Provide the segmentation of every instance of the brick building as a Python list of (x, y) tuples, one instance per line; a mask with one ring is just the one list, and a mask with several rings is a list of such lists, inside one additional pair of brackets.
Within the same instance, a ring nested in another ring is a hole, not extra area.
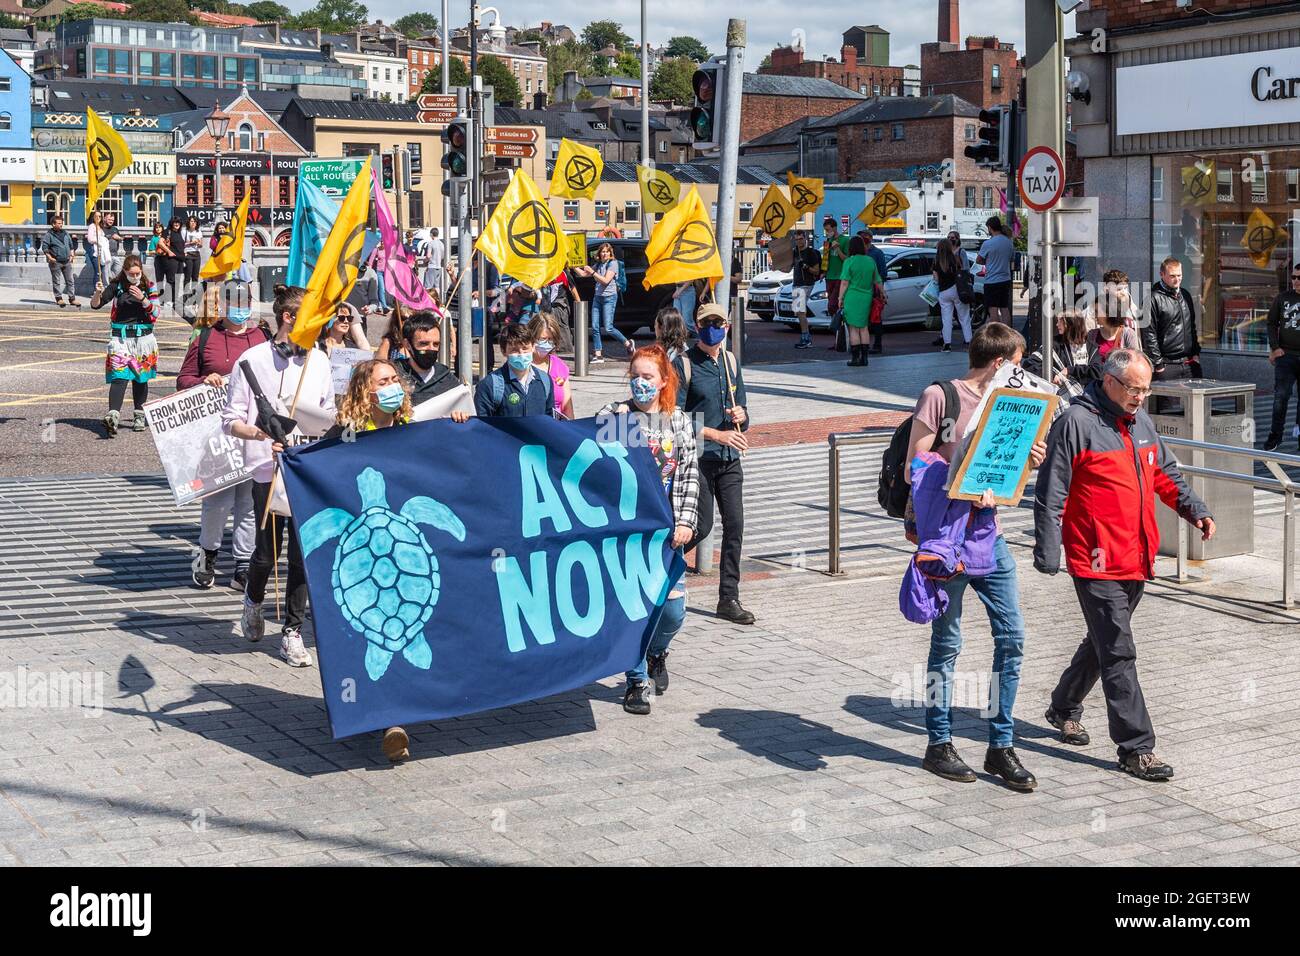
[(818, 78), (746, 73), (743, 79), (740, 139), (745, 142), (804, 117), (833, 115), (866, 98), (863, 94), (846, 88), (827, 79)]
[(921, 92), (925, 95), (955, 95), (984, 109), (1018, 99), (1024, 69), (1022, 60), (1012, 44), (1002, 42), (996, 37), (966, 37), (964, 48), (955, 43), (939, 42), (923, 44), (921, 48)]
[(839, 60), (829, 57), (822, 60), (805, 60), (803, 47), (777, 47), (770, 54), (771, 64), (758, 69), (759, 74), (809, 77), (825, 79), (865, 95), (904, 96), (904, 68), (889, 65), (889, 33), (877, 25), (852, 27), (844, 33)]
[(221, 150), (220, 189), (217, 193), (217, 166), (214, 143), (204, 123), (209, 111), (196, 110), (171, 116), (174, 129), (181, 131), (176, 157), (175, 215), (183, 219), (193, 214), (206, 229), (219, 220), (229, 220), (246, 193), (251, 194), (249, 217), (253, 245), (287, 245), (292, 224), (299, 161), (309, 152), (284, 130), (246, 90), (240, 91), (230, 104), (222, 107), (230, 118), (227, 134)]

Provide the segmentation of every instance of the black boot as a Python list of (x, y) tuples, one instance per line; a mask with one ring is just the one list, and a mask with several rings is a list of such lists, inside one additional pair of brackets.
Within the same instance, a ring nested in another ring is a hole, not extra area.
[(651, 684), (647, 682), (632, 683), (628, 682), (625, 692), (623, 707), (626, 712), (637, 715), (647, 715), (651, 713)]
[(869, 366), (869, 355), (872, 348), (868, 345), (861, 345), (861, 358), (860, 365), (864, 367)]
[(851, 357), (847, 363), (848, 366), (853, 367), (857, 367), (863, 365), (864, 363), (861, 356), (861, 346), (857, 345), (853, 345), (851, 348)]
[(1022, 792), (1031, 792), (1037, 787), (1036, 778), (1023, 767), (1013, 747), (999, 748), (990, 747), (987, 751), (984, 767), (985, 772), (1002, 777), (1010, 788)]
[(973, 782), (977, 779), (973, 770), (960, 758), (951, 742), (927, 747), (922, 766), (925, 770), (947, 779), (959, 782)]

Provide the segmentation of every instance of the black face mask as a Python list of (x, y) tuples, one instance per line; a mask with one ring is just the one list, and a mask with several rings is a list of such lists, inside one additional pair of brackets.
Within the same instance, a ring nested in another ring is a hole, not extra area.
[(434, 366), (438, 359), (439, 349), (411, 349), (408, 353), (414, 363), (423, 369), (430, 369)]

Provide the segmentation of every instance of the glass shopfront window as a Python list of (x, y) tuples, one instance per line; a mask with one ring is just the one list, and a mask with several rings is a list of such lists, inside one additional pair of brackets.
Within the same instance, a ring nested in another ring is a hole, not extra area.
[(1300, 165), (1300, 149), (1181, 154), (1152, 157), (1152, 279), (1158, 279), (1160, 262), (1173, 255), (1183, 264), (1183, 285), (1200, 304), (1200, 339), (1203, 348), (1264, 354), (1267, 350), (1266, 319), (1274, 298), (1288, 287), (1287, 276), (1300, 239), (1300, 209), (1295, 186)]

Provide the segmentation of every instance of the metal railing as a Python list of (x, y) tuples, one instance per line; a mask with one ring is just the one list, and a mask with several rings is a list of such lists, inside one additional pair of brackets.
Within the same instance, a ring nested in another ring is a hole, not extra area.
[[(1210, 468), (1179, 462), (1179, 469), (1184, 475), (1246, 485), (1280, 494), (1284, 496), (1282, 606), (1288, 609), (1295, 606), (1294, 572), (1295, 568), (1295, 496), (1300, 486), (1282, 471), (1283, 466), (1300, 468), (1300, 456), (1177, 438), (1165, 437), (1163, 442), (1172, 449), (1186, 448), (1196, 452), (1205, 452), (1230, 456), (1264, 464), (1274, 477), (1270, 478)], [(1186, 583), (1190, 578), (1187, 567), (1192, 526), (1180, 520), (1176, 561), (1176, 581)]]
[(829, 462), (828, 479), (828, 574), (837, 575), (842, 573), (840, 566), (840, 495), (841, 449), (850, 446), (887, 445), (892, 439), (895, 429), (889, 428), (864, 432), (832, 433), (827, 437)]
[[(45, 262), (45, 257), (41, 249), (45, 235), (49, 230), (48, 225), (7, 225), (0, 225), (0, 262)], [(121, 254), (142, 253), (151, 234), (151, 229), (140, 227), (119, 227), (122, 245)], [(84, 256), (85, 225), (65, 227), (74, 239), (73, 248), (74, 257)]]

